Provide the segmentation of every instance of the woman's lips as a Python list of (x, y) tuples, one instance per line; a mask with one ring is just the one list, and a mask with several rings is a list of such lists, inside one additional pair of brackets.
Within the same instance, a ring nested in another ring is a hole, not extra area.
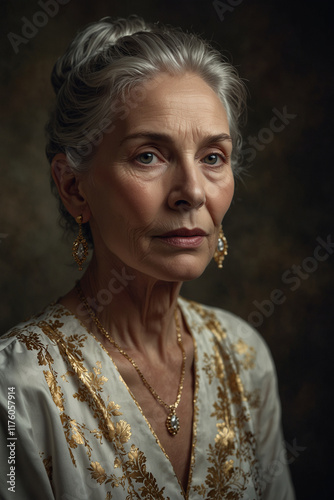
[(196, 248), (200, 246), (207, 235), (207, 233), (201, 229), (197, 228), (192, 229), (184, 228), (173, 230), (158, 236), (158, 238), (167, 244), (175, 247), (186, 248)]

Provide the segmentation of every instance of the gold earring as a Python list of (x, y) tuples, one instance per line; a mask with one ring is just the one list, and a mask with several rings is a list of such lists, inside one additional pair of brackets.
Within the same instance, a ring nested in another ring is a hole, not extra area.
[(217, 248), (214, 254), (214, 259), (217, 264), (219, 269), (223, 268), (223, 261), (228, 252), (228, 246), (226, 238), (223, 232), (222, 226), (221, 228), (220, 226), (219, 236), (217, 246)]
[(82, 230), (82, 223), (83, 219), (82, 214), (75, 219), (79, 226), (79, 233), (77, 237), (73, 243), (72, 250), (72, 255), (78, 266), (79, 271), (82, 271), (82, 265), (85, 261), (87, 257), (88, 253), (88, 245), (86, 240), (83, 235)]

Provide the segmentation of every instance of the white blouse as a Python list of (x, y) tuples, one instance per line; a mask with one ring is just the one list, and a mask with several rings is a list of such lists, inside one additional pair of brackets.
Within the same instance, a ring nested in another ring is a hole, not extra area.
[(0, 497), (4, 499), (83, 500), (132, 499), (173, 500), (190, 499), (294, 500), (294, 495), (286, 460), (286, 453), (280, 426), (280, 408), (275, 371), (269, 351), (262, 338), (247, 324), (230, 313), (180, 299), (179, 305), (193, 338), (195, 349), (195, 387), (192, 453), (187, 492), (183, 491), (168, 456), (107, 351), (66, 308), (58, 304), (49, 305), (43, 312), (9, 331), (0, 341), (1, 425), (0, 472)]

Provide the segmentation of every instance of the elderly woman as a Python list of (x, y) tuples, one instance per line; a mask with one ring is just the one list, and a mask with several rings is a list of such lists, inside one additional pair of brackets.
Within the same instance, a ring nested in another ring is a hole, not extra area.
[(76, 233), (72, 254), (81, 271), (91, 245), (94, 253), (84, 274), (73, 289), (32, 319), (13, 328), (1, 341), (2, 394), (7, 394), (1, 412), (6, 441), (2, 446), (1, 498), (35, 499), (250, 499), (294, 499), (280, 426), (280, 410), (275, 373), (268, 349), (254, 329), (228, 312), (189, 302), (179, 297), (182, 282), (199, 277), (213, 257), (220, 268), (228, 248), (221, 224), (232, 200), (240, 139), (237, 123), (244, 103), (244, 88), (235, 70), (212, 48), (196, 36), (153, 25), (134, 17), (124, 20), (102, 19), (79, 34), (53, 68), (52, 81), (58, 98), (47, 128), (48, 136), (47, 152), (64, 219)]

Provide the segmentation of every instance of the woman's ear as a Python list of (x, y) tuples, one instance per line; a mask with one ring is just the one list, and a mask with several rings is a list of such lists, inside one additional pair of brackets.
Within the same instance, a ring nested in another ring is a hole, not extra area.
[(60, 196), (65, 207), (70, 214), (75, 218), (81, 214), (83, 217), (83, 222), (87, 222), (91, 215), (88, 203), (85, 197), (80, 176), (72, 171), (65, 154), (59, 152), (53, 159), (51, 165), (51, 171), (53, 179), (57, 187)]

